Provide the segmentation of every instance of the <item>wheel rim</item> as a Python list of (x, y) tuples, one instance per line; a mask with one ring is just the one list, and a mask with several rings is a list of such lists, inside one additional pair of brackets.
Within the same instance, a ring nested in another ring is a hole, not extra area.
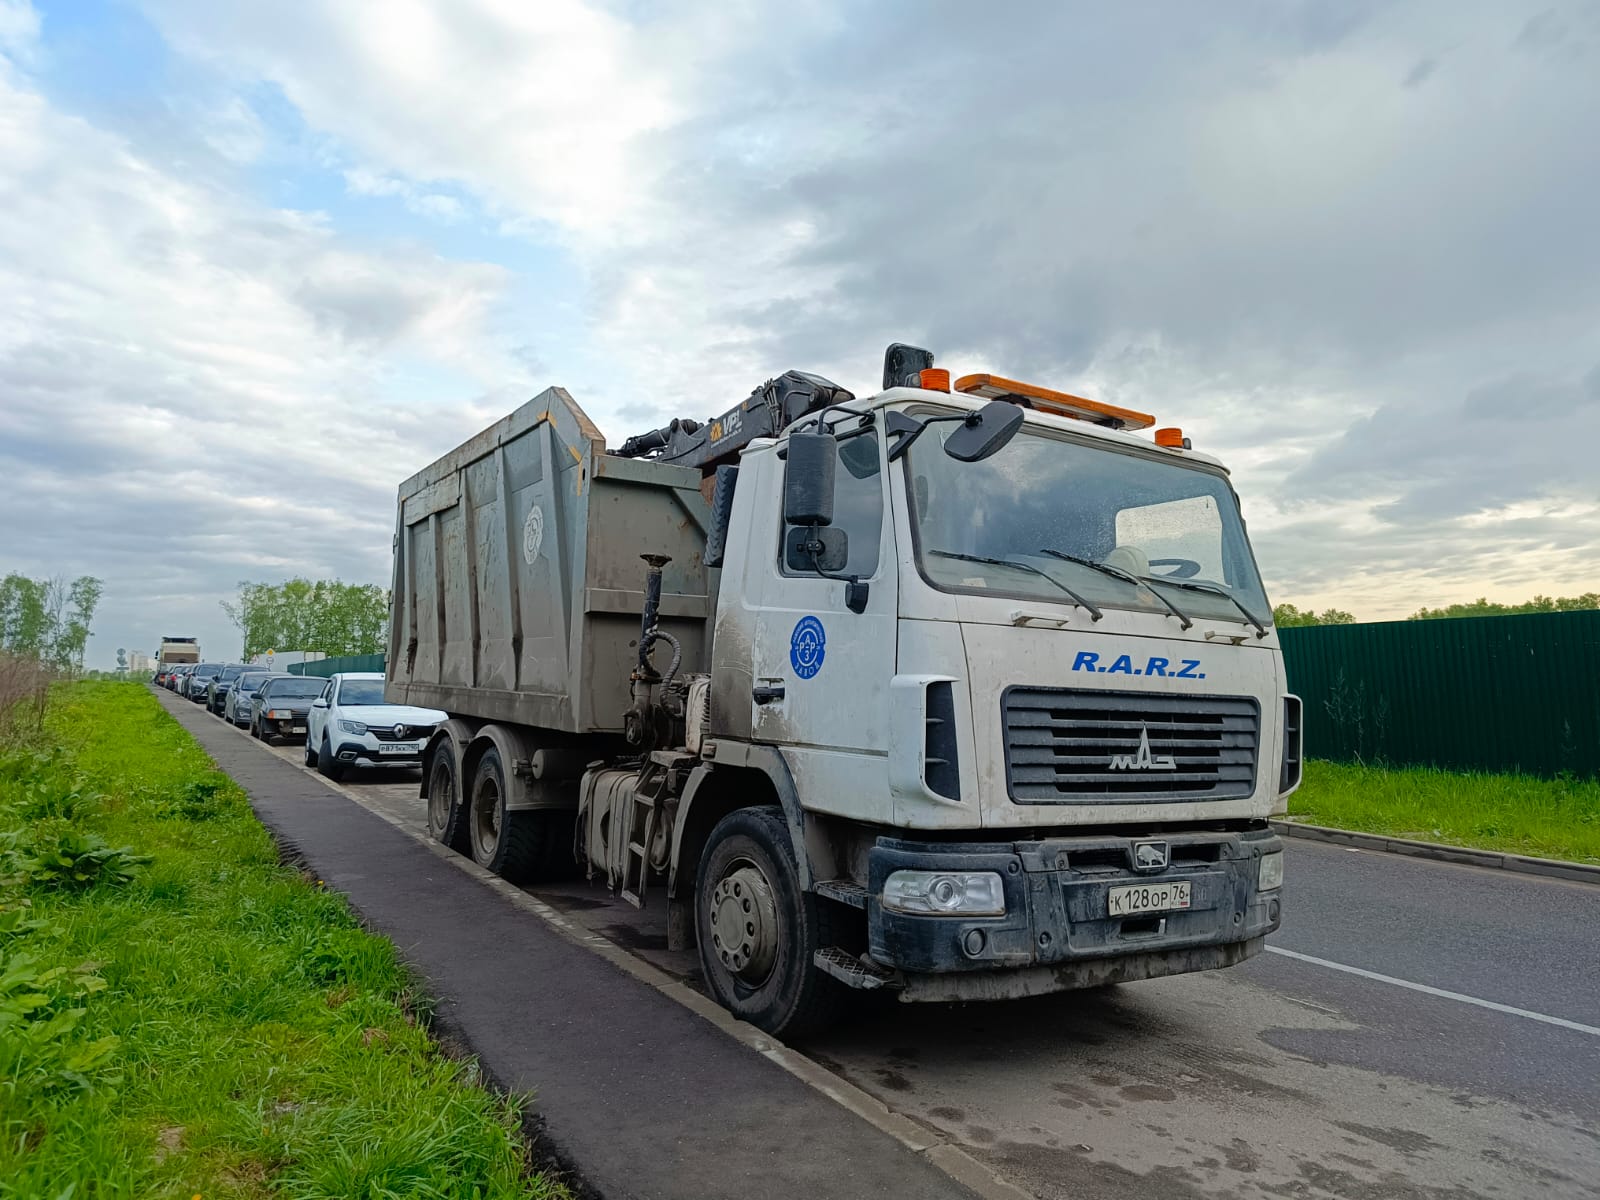
[(451, 809), (455, 802), (455, 792), (453, 776), (442, 759), (434, 765), (429, 788), (429, 817), (435, 831), (441, 833), (445, 830)]
[(478, 783), (473, 808), (474, 835), (481, 854), (485, 857), (492, 857), (498, 845), (501, 822), (499, 784), (492, 774), (485, 772)]
[(713, 950), (726, 969), (743, 983), (758, 987), (770, 977), (778, 956), (779, 932), (777, 906), (771, 885), (757, 863), (741, 857), (730, 863), (711, 892), (709, 917)]

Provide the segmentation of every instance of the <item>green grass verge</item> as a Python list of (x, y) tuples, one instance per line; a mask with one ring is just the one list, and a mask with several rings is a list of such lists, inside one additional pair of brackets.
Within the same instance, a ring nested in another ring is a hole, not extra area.
[(1594, 864), (1600, 862), (1600, 782), (1507, 775), (1456, 773), (1424, 768), (1388, 768), (1314, 761), (1306, 763), (1304, 783), (1289, 801), (1290, 816), (1310, 823), (1380, 834)]
[(529, 1171), (515, 1103), (477, 1086), (476, 1066), (447, 1057), (427, 1031), (422, 1003), (389, 941), (363, 932), (341, 899), (279, 864), (274, 845), (238, 790), (138, 683), (82, 683), (58, 689), (45, 725), (53, 750), (11, 747), (0, 752), (0, 1197), (324, 1197), (333, 1198), (562, 1196), (560, 1187)]

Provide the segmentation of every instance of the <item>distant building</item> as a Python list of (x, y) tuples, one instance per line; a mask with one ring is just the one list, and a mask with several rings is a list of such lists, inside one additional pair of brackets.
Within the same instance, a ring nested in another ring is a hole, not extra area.
[(128, 670), (130, 675), (154, 674), (156, 663), (154, 657), (137, 651), (129, 651), (127, 656)]

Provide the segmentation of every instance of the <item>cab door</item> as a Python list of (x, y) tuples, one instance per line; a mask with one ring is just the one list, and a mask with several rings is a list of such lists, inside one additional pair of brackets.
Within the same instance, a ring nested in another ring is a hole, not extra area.
[[(867, 586), (866, 604), (860, 613), (846, 607), (846, 583), (784, 560), (785, 528), (781, 519), (781, 499), (774, 502), (764, 548), (759, 529), (752, 540), (752, 555), (766, 551), (753, 651), (752, 740), (780, 746), (795, 778), (805, 808), (868, 819), (889, 820), (892, 814), (887, 772), (890, 682), (895, 672), (897, 603), (892, 524), (887, 518), (886, 471), (881, 440), (874, 431), (840, 442), (835, 477), (833, 526), (848, 536), (848, 559), (842, 575), (857, 575)], [(782, 495), (782, 471), (771, 472), (769, 497)]]

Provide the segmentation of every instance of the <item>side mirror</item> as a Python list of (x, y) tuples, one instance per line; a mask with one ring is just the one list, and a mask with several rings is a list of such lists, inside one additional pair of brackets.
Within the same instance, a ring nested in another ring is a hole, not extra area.
[(949, 435), (944, 444), (945, 453), (958, 461), (969, 462), (981, 461), (999, 451), (1014, 437), (1024, 420), (1024, 413), (1020, 405), (997, 399), (972, 415)]
[(792, 433), (788, 440), (784, 498), (784, 519), (786, 524), (798, 526), (831, 526), (836, 463), (838, 455), (838, 441), (830, 432)]
[(848, 561), (848, 538), (844, 530), (823, 526), (808, 527), (798, 526), (789, 528), (785, 537), (785, 563), (790, 571), (813, 572), (835, 575), (843, 570)]
[(310, 707), (315, 708), (328, 708), (328, 701), (323, 697), (318, 695), (312, 702)]

